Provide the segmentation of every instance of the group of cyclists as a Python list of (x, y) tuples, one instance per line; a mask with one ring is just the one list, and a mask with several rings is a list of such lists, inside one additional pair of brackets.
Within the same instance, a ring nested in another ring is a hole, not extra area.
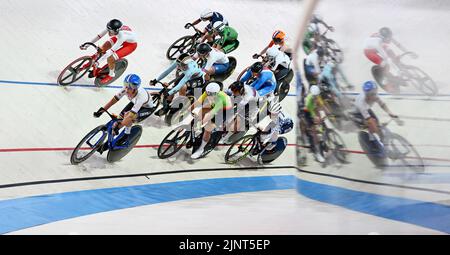
[[(317, 41), (320, 34), (320, 25), (323, 25), (327, 30), (334, 31), (334, 28), (325, 23), (318, 15), (313, 15), (303, 42), (304, 51), (308, 54), (304, 60), (304, 72), (308, 85), (308, 92), (303, 95), (300, 105), (302, 109), (299, 113), (303, 116), (306, 122), (306, 129), (310, 136), (311, 149), (317, 161), (323, 163), (325, 160), (319, 150), (318, 126), (322, 121), (324, 116), (330, 116), (332, 112), (323, 101), (321, 96), (325, 88), (329, 90), (336, 98), (337, 106), (344, 107), (344, 98), (340, 87), (337, 83), (336, 75), (338, 71), (349, 89), (353, 87), (347, 80), (339, 68), (339, 63), (328, 54), (326, 49)], [(355, 98), (353, 103), (348, 107), (347, 111), (351, 118), (359, 121), (367, 126), (369, 133), (369, 140), (384, 147), (384, 140), (383, 133), (380, 131), (378, 119), (371, 109), (376, 102), (391, 118), (398, 118), (398, 116), (392, 113), (385, 103), (378, 97), (378, 86), (375, 81), (369, 80), (362, 83), (362, 92)], [(389, 70), (388, 59), (393, 55), (388, 49), (388, 44), (392, 42), (403, 51), (405, 51), (403, 47), (392, 38), (392, 31), (386, 27), (382, 27), (378, 32), (373, 34), (366, 40), (365, 45), (364, 53), (367, 58), (375, 64), (383, 67), (386, 72)]]
[[(191, 23), (186, 23), (185, 28), (207, 21), (203, 34), (197, 42), (195, 52), (181, 53), (157, 78), (150, 81), (151, 87), (159, 83), (168, 88), (171, 84), (161, 81), (174, 71), (178, 72), (172, 86), (164, 95), (167, 102), (155, 115), (162, 116), (167, 112), (175, 95), (185, 96), (188, 88), (195, 82), (204, 85), (202, 92), (188, 109), (196, 119), (200, 119), (204, 130), (201, 144), (191, 157), (196, 160), (201, 157), (204, 149), (210, 138), (213, 131), (224, 127), (229, 131), (221, 140), (225, 143), (232, 135), (245, 127), (238, 115), (238, 110), (244, 109), (244, 114), (250, 121), (260, 121), (256, 116), (261, 113), (260, 102), (265, 103), (265, 109), (273, 123), (268, 147), (274, 146), (278, 135), (289, 132), (293, 127), (293, 121), (285, 112), (281, 106), (275, 92), (279, 77), (290, 70), (292, 50), (288, 45), (286, 33), (280, 30), (275, 31), (266, 47), (252, 56), (256, 61), (234, 82), (226, 89), (211, 77), (227, 73), (230, 68), (230, 61), (227, 54), (239, 47), (238, 33), (220, 13), (208, 10), (201, 13), (200, 17)], [(331, 116), (331, 110), (326, 107), (321, 98), (321, 90), (325, 85), (333, 93), (339, 106), (343, 101), (343, 94), (335, 76), (338, 72), (351, 89), (351, 86), (339, 68), (339, 63), (328, 54), (327, 50), (319, 43), (320, 26), (324, 26), (327, 30), (334, 31), (334, 27), (327, 25), (319, 15), (313, 15), (302, 45), (306, 54), (304, 61), (304, 74), (308, 84), (308, 93), (302, 92), (302, 113), (305, 118), (308, 131), (311, 135), (311, 149), (318, 163), (325, 161), (318, 148), (317, 125), (322, 122), (321, 112)], [(152, 97), (142, 86), (140, 77), (134, 73), (125, 76), (123, 89), (93, 115), (98, 117), (126, 95), (131, 102), (121, 111), (122, 120), (115, 128), (116, 134), (120, 128), (125, 127), (124, 141), (129, 134), (133, 123), (141, 121), (151, 115), (153, 106)], [(90, 72), (95, 74), (99, 69), (98, 62), (107, 61), (110, 73), (103, 79), (107, 80), (114, 77), (114, 62), (132, 53), (137, 47), (135, 36), (131, 28), (114, 19), (107, 23), (107, 28), (91, 41), (96, 42), (107, 34), (111, 37), (101, 48), (102, 56)], [(377, 118), (371, 108), (375, 102), (392, 117), (397, 118), (377, 95), (378, 85), (373, 81), (365, 81), (362, 87), (362, 92), (357, 97), (353, 105), (353, 115), (361, 119), (366, 123), (370, 133), (370, 140), (383, 144), (383, 134), (379, 131)], [(389, 54), (385, 46), (392, 42), (403, 50), (400, 44), (393, 40), (391, 29), (383, 27), (366, 41), (364, 53), (370, 61), (388, 70), (389, 66), (387, 59)], [(262, 61), (258, 60), (262, 56)]]
[[(154, 115), (161, 116), (169, 111), (170, 104), (175, 96), (185, 96), (190, 85), (197, 81), (203, 86), (200, 94), (188, 109), (195, 118), (200, 120), (204, 129), (201, 146), (190, 156), (194, 159), (200, 158), (212, 132), (220, 128), (229, 130), (221, 141), (227, 141), (230, 136), (246, 127), (238, 117), (238, 109), (244, 109), (244, 115), (253, 121), (259, 121), (256, 115), (262, 113), (258, 105), (265, 104), (265, 112), (272, 121), (267, 141), (269, 150), (274, 147), (279, 134), (286, 133), (293, 129), (293, 121), (284, 111), (275, 94), (275, 90), (277, 82), (276, 74), (290, 65), (290, 52), (285, 46), (285, 33), (279, 30), (275, 32), (269, 45), (253, 58), (257, 58), (263, 54), (267, 54), (267, 61), (255, 61), (240, 79), (234, 82), (226, 89), (211, 77), (222, 75), (230, 71), (230, 61), (227, 55), (238, 47), (239, 43), (237, 31), (231, 27), (226, 19), (220, 13), (207, 10), (201, 13), (200, 18), (185, 25), (185, 29), (203, 22), (208, 22), (203, 31), (203, 35), (196, 43), (195, 52), (183, 52), (155, 79), (150, 81), (151, 87), (159, 83), (168, 89), (163, 93), (167, 103)], [(152, 112), (153, 104), (152, 95), (143, 88), (141, 78), (136, 74), (129, 74), (125, 77), (123, 88), (113, 98), (92, 115), (98, 118), (106, 111), (126, 95), (131, 102), (119, 113), (122, 119), (114, 127), (114, 133), (118, 135), (120, 128), (125, 127), (125, 135), (120, 139), (124, 141), (128, 140), (133, 123), (139, 122), (150, 116)], [(94, 75), (100, 68), (98, 63), (106, 60), (110, 73), (103, 79), (107, 80), (114, 78), (114, 61), (131, 54), (137, 47), (134, 31), (116, 18), (107, 23), (107, 28), (92, 40), (93, 44), (107, 34), (111, 37), (104, 43), (97, 54), (103, 54), (90, 71)], [(168, 75), (176, 70), (178, 76), (171, 82), (162, 82)], [(108, 149), (103, 147), (99, 148), (100, 153)]]

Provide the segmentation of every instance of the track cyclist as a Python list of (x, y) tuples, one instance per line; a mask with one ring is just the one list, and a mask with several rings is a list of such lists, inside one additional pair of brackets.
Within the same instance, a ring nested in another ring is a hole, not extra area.
[[(204, 151), (205, 146), (207, 145), (211, 137), (213, 130), (222, 128), (226, 122), (227, 116), (233, 116), (233, 105), (229, 96), (224, 92), (220, 90), (220, 85), (214, 82), (212, 82), (207, 85), (206, 90), (202, 95), (190, 108), (191, 114), (192, 112), (195, 119), (200, 118), (205, 130), (203, 134), (202, 141), (200, 146), (191, 156), (192, 159), (197, 159), (201, 157)], [(199, 115), (194, 114), (194, 110), (199, 106), (203, 107), (202, 108)]]
[[(226, 25), (228, 25), (228, 22), (221, 13), (212, 11), (207, 9), (208, 10), (204, 10), (200, 15), (200, 18), (197, 19), (191, 23), (191, 24), (195, 26), (201, 22), (208, 22), (207, 26), (204, 28), (203, 32), (204, 36), (202, 36), (199, 40), (199, 42), (203, 42), (208, 39), (208, 42), (212, 42), (213, 38), (208, 32), (210, 32), (213, 28), (213, 24), (218, 21), (222, 22)], [(190, 26), (190, 23), (186, 23), (185, 27), (187, 30)]]
[(306, 32), (303, 42), (303, 48), (306, 54), (308, 54), (313, 50), (316, 48), (316, 44), (320, 41), (320, 28), (319, 24), (321, 24), (326, 28), (333, 32), (334, 28), (323, 21), (322, 17), (316, 14), (314, 14), (311, 19)]
[(318, 47), (318, 48), (314, 50), (305, 58), (304, 65), (305, 76), (310, 86), (313, 85), (317, 85), (318, 79), (319, 76), (322, 71), (321, 68), (321, 64), (324, 58), (325, 52), (323, 48), (322, 47)]
[(216, 39), (214, 39), (213, 47), (219, 50), (221, 50), (226, 54), (227, 54), (233, 51), (237, 48), (239, 44), (237, 31), (233, 28), (227, 25), (221, 21), (217, 21), (213, 24), (212, 33), (212, 37)]
[(226, 73), (230, 67), (230, 63), (228, 58), (225, 53), (220, 50), (213, 48), (207, 43), (202, 43), (197, 46), (196, 50), (196, 54), (194, 54), (193, 59), (196, 60), (199, 58), (203, 58), (206, 62), (205, 66), (202, 69), (205, 74), (205, 80), (210, 80), (212, 75), (218, 75)]
[(277, 84), (274, 73), (268, 68), (263, 66), (265, 65), (261, 62), (255, 62), (240, 79), (240, 82), (246, 83), (252, 78), (254, 79), (253, 82), (248, 84), (256, 90), (258, 97), (263, 97), (270, 101), (274, 100), (274, 92), (276, 88), (276, 84)]
[[(291, 117), (283, 111), (283, 109), (280, 103), (276, 101), (269, 102), (268, 110), (270, 119), (270, 124), (266, 126), (271, 128), (267, 133), (262, 136), (263, 143), (267, 144), (266, 150), (271, 150), (275, 148), (279, 135), (288, 133), (293, 129), (294, 123)], [(265, 129), (261, 131), (266, 131)]]
[[(108, 64), (109, 70), (109, 74), (101, 80), (101, 83), (107, 83), (111, 81), (115, 75), (115, 61), (125, 57), (132, 53), (137, 47), (137, 41), (135, 33), (131, 29), (130, 27), (123, 25), (121, 21), (116, 19), (113, 19), (107, 23), (106, 29), (96, 36), (91, 42), (95, 43), (107, 34), (110, 36), (109, 40), (105, 42), (101, 48), (101, 52), (105, 54), (94, 64), (94, 68), (90, 75), (91, 78), (97, 75), (100, 70), (98, 67), (98, 63), (104, 62), (106, 59)], [(85, 50), (86, 48), (80, 45), (80, 49)]]
[[(133, 122), (141, 122), (152, 114), (153, 103), (149, 94), (141, 85), (141, 80), (139, 76), (135, 74), (128, 74), (125, 78), (123, 87), (120, 92), (115, 95), (108, 103), (97, 111), (93, 113), (94, 117), (98, 118), (107, 110), (118, 102), (125, 94), (130, 101), (123, 109), (120, 114), (123, 120), (115, 123), (117, 124), (114, 128), (114, 134), (117, 135), (122, 127), (125, 127), (125, 134), (119, 143), (124, 143), (129, 137)], [(100, 147), (101, 153), (108, 148)]]
[(376, 103), (392, 118), (398, 118), (398, 116), (392, 113), (384, 102), (380, 98), (377, 93), (378, 89), (376, 83), (373, 81), (366, 81), (362, 87), (363, 91), (356, 97), (354, 105), (356, 109), (353, 114), (353, 116), (362, 121), (367, 125), (369, 132), (369, 140), (372, 142), (378, 141), (382, 146), (384, 146), (383, 142), (384, 138), (382, 132), (380, 131), (378, 118), (375, 114), (370, 108)]
[[(175, 94), (179, 91), (181, 96), (185, 96), (189, 82), (196, 80), (199, 80), (203, 83), (204, 76), (205, 74), (195, 61), (187, 53), (183, 53), (156, 79), (150, 80), (150, 85), (156, 85), (157, 82), (163, 79), (172, 72), (176, 69), (180, 70), (181, 72), (180, 76), (176, 79), (174, 83), (174, 87), (169, 90), (166, 96), (167, 104), (164, 104), (163, 108), (155, 114), (161, 116), (168, 112), (170, 108), (170, 104)], [(167, 82), (162, 84), (166, 87), (170, 85)]]

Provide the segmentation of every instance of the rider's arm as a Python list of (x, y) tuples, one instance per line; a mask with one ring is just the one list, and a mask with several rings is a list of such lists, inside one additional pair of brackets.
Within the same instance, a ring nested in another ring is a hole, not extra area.
[(106, 35), (108, 31), (106, 29), (104, 30), (100, 33), (93, 39), (90, 41), (93, 43), (95, 43), (99, 40), (104, 36)]
[(240, 81), (240, 82), (244, 82), (245, 83), (251, 76), (251, 72), (250, 67), (241, 78)]
[(111, 107), (116, 103), (118, 102), (120, 98), (118, 98), (115, 96), (103, 107), (106, 111), (107, 110)]
[(392, 38), (391, 41), (394, 45), (398, 47), (401, 51), (405, 52), (409, 51), (407, 49), (402, 46), (399, 42)]
[(196, 25), (200, 23), (201, 21), (201, 19), (200, 18), (192, 22), (192, 25)]
[(217, 53), (216, 55), (214, 51), (215, 50), (211, 51), (207, 60), (207, 62), (204, 68), (203, 67), (203, 71), (210, 74), (212, 73), (212, 69), (213, 65), (217, 60)]
[(268, 49), (269, 48), (273, 46), (274, 45), (273, 41), (271, 41), (268, 46), (267, 46), (258, 54), (261, 55), (265, 54)]
[(175, 61), (163, 72), (163, 73), (158, 76), (157, 80), (159, 81), (163, 79), (173, 71), (176, 69), (177, 65)]
[(387, 106), (387, 104), (379, 98), (378, 97), (377, 101), (376, 101), (385, 112), (388, 113), (389, 116), (395, 116), (390, 110)]
[(190, 110), (191, 112), (200, 105), (202, 104), (207, 97), (207, 95), (205, 91), (198, 99), (198, 100), (195, 101), (190, 108)]
[(170, 95), (172, 95), (176, 93), (191, 79), (192, 75), (189, 75), (185, 73), (184, 77), (167, 93)]

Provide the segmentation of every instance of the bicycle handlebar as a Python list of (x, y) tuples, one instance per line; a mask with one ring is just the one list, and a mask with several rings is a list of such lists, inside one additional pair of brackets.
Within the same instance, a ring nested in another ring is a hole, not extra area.
[(98, 50), (101, 48), (99, 47), (95, 44), (91, 42), (84, 42), (86, 43), (82, 44), (82, 47), (91, 46), (97, 49)]
[(204, 33), (198, 29), (191, 23), (187, 23), (188, 27), (187, 25), (187, 29), (192, 27), (192, 28), (197, 32), (195, 33), (202, 34)]

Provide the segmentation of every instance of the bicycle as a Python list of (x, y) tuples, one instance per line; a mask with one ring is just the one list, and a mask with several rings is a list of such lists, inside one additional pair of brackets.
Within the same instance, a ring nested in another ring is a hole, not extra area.
[[(436, 84), (429, 75), (419, 68), (415, 66), (402, 63), (402, 58), (409, 55), (413, 57), (418, 55), (412, 52), (406, 52), (402, 54), (393, 58), (392, 57), (392, 62), (400, 74), (394, 75), (390, 73), (386, 73), (385, 69), (377, 65), (372, 66), (371, 71), (374, 78), (377, 82), (385, 91), (396, 94), (400, 93), (400, 88), (412, 85), (418, 90), (422, 93), (428, 96), (436, 96), (438, 93), (438, 88)], [(391, 52), (390, 55), (394, 55)], [(387, 86), (389, 83), (390, 87)]]
[[(267, 149), (269, 142), (262, 138), (264, 135), (268, 135), (272, 132), (268, 131), (263, 131), (261, 127), (252, 123), (252, 121), (249, 121), (256, 130), (256, 133), (244, 136), (238, 140), (231, 144), (225, 155), (225, 162), (228, 164), (235, 164), (249, 156), (256, 156), (258, 164), (265, 164), (273, 162), (276, 159), (283, 153), (286, 148), (288, 143), (286, 137), (278, 137), (273, 148)], [(235, 152), (232, 150), (236, 150)], [(242, 155), (238, 154), (242, 153)]]
[(115, 62), (115, 74), (114, 78), (110, 81), (106, 83), (102, 83), (101, 80), (109, 74), (109, 68), (107, 64), (102, 67), (95, 73), (91, 69), (95, 63), (100, 59), (103, 54), (100, 47), (91, 42), (87, 42), (82, 45), (82, 47), (86, 47), (90, 46), (95, 48), (98, 53), (92, 56), (84, 56), (72, 61), (69, 65), (65, 67), (59, 75), (57, 79), (57, 83), (62, 86), (66, 86), (72, 84), (80, 79), (89, 71), (89, 78), (95, 78), (94, 83), (97, 86), (104, 86), (110, 84), (119, 78), (125, 71), (128, 65), (128, 61), (124, 58), (120, 59)]
[[(323, 164), (324, 168), (330, 161), (331, 155), (341, 163), (348, 163), (347, 157), (348, 153), (345, 143), (341, 136), (331, 127), (327, 124), (326, 120), (332, 120), (336, 116), (326, 116), (322, 118), (320, 123), (319, 123), (317, 131), (319, 153), (324, 157), (325, 161)], [(301, 148), (308, 149), (312, 149), (312, 146), (314, 146), (314, 141), (312, 133), (311, 135), (311, 130), (307, 126), (307, 122), (304, 113), (299, 114), (300, 135), (297, 136), (297, 141), (299, 148), (297, 158), (299, 165), (306, 165), (307, 159), (306, 154), (307, 156), (306, 150), (300, 149)]]
[[(97, 151), (101, 153), (106, 150), (108, 150), (107, 161), (111, 163), (119, 160), (126, 156), (130, 152), (140, 139), (142, 132), (142, 126), (138, 125), (132, 126), (129, 137), (124, 141), (125, 130), (123, 129), (119, 134), (115, 135), (113, 131), (117, 122), (121, 121), (121, 118), (104, 110), (110, 116), (111, 120), (104, 125), (100, 125), (89, 132), (78, 144), (73, 151), (71, 155), (70, 161), (72, 165), (76, 165), (86, 160), (93, 155)], [(86, 144), (89, 147), (81, 147)], [(81, 153), (86, 151), (86, 154)]]
[[(318, 34), (317, 37), (319, 39), (313, 41), (312, 43), (312, 47), (305, 47), (305, 43), (303, 48), (306, 55), (310, 54), (312, 51), (318, 47), (322, 47), (325, 51), (325, 55), (329, 56), (334, 59), (337, 63), (342, 63), (344, 59), (343, 52), (341, 48), (337, 43), (337, 42), (332, 39), (327, 38), (326, 35), (327, 32), (330, 31), (328, 27), (322, 34)], [(306, 49), (309, 48), (309, 51)]]
[[(191, 115), (191, 119), (187, 118), (181, 123), (179, 127), (175, 128), (166, 135), (160, 144), (158, 148), (157, 154), (160, 159), (165, 159), (170, 157), (177, 153), (184, 145), (188, 149), (192, 148), (192, 153), (194, 153), (199, 147), (201, 145), (204, 129), (203, 127), (198, 127), (194, 124), (200, 124), (195, 122), (195, 120)], [(210, 139), (208, 143), (205, 147), (203, 152), (200, 158), (204, 157), (212, 151), (218, 144), (224, 132), (222, 131), (213, 131)]]
[[(364, 122), (357, 114), (354, 113), (350, 116), (353, 121), (360, 129), (357, 137), (361, 147), (371, 162), (378, 168), (384, 168), (392, 165), (388, 165), (388, 160), (394, 161), (398, 160), (402, 162), (401, 166), (406, 166), (420, 172), (424, 171), (424, 163), (422, 158), (415, 148), (402, 136), (389, 130), (387, 126), (393, 119), (401, 127), (404, 123), (400, 119), (392, 118), (388, 121), (379, 125), (379, 127), (383, 135), (383, 146), (378, 140), (372, 141), (369, 138), (369, 133), (367, 125)], [(411, 163), (407, 160), (413, 160), (418, 162)], [(407, 155), (412, 154), (412, 157)]]
[(198, 29), (193, 25), (189, 22), (188, 25), (187, 30), (188, 28), (192, 28), (195, 30), (195, 34), (191, 35), (184, 36), (176, 40), (168, 49), (166, 53), (166, 55), (167, 59), (171, 60), (175, 60), (177, 57), (183, 53), (188, 53), (191, 55), (195, 53), (196, 47), (198, 43), (197, 41), (204, 35), (203, 32)]

